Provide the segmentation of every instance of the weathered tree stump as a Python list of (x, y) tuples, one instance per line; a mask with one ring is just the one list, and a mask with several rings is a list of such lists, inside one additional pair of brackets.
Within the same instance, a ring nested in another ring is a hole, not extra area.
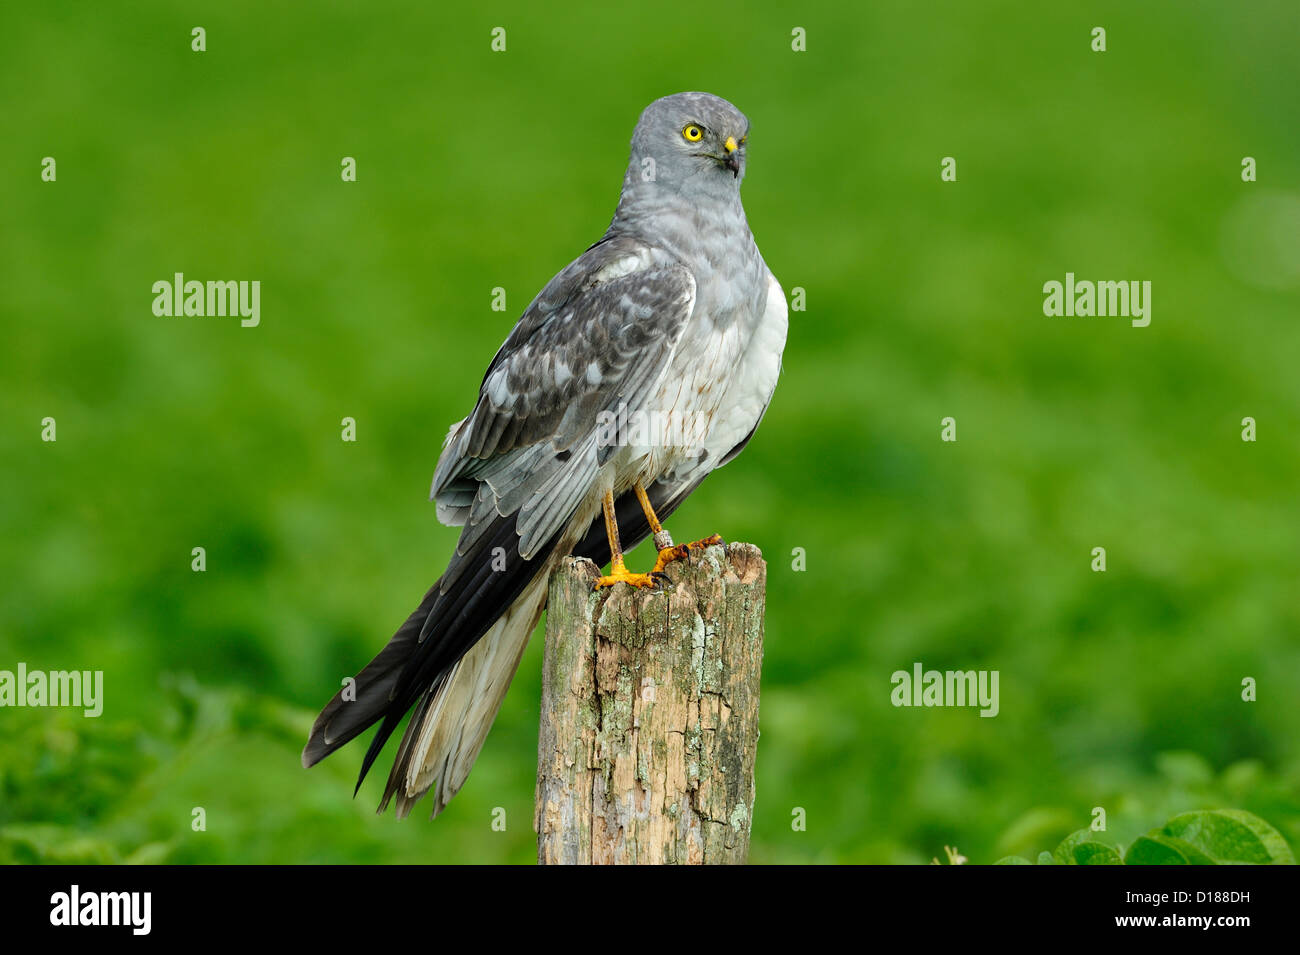
[(718, 545), (668, 566), (669, 585), (640, 591), (622, 584), (592, 592), (598, 569), (589, 560), (568, 558), (551, 578), (546, 628), (535, 822), (539, 864), (745, 863), (747, 857), (754, 800), (754, 767), (758, 735), (759, 688), (763, 642), (766, 567), (759, 549), (747, 544)]

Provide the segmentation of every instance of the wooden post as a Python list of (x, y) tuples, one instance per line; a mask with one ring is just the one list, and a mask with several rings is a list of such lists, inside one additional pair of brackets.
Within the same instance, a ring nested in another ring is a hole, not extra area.
[(760, 550), (749, 544), (716, 545), (668, 566), (669, 585), (640, 591), (624, 585), (592, 592), (597, 569), (589, 560), (568, 558), (551, 577), (546, 630), (535, 821), (539, 864), (745, 863), (753, 812), (766, 569)]

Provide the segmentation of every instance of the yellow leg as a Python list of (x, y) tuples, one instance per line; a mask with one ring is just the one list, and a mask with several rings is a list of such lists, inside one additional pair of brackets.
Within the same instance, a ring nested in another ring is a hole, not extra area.
[(715, 534), (690, 544), (674, 545), (671, 538), (657, 517), (641, 482), (637, 481), (634, 485), (634, 490), (652, 531), (658, 552), (656, 563), (651, 573), (656, 574), (662, 573), (667, 564), (673, 561), (686, 558), (692, 550), (700, 550), (712, 545), (725, 543), (720, 535)]
[(612, 492), (607, 491), (604, 496), (602, 502), (606, 530), (611, 552), (611, 574), (597, 578), (595, 589), (611, 586), (617, 583), (627, 583), (634, 587), (649, 587), (655, 585), (656, 579), (652, 574), (639, 574), (630, 572), (625, 568), (615, 513)]

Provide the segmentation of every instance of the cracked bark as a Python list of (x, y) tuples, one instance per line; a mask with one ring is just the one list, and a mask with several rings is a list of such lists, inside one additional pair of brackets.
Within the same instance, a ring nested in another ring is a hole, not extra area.
[(540, 864), (702, 864), (746, 862), (753, 809), (766, 568), (759, 550), (748, 543), (714, 547), (668, 567), (668, 588), (640, 592), (623, 585), (593, 593), (597, 568), (589, 560), (567, 558), (550, 579), (545, 645), (535, 820)]

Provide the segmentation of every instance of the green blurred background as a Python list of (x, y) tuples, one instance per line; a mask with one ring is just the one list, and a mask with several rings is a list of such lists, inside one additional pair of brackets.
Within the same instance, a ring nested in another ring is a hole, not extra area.
[[(770, 565), (753, 862), (926, 862), (952, 844), (975, 863), (1049, 848), (1105, 806), (1112, 838), (1125, 841), (1183, 808), (1248, 808), (1300, 843), (1300, 375), (1300, 118), (1297, 5), (1285, 3), (802, 3), (597, 5), (569, 12), (516, 2), (480, 14), (434, 4), (74, 3), (8, 5), (0, 35), (0, 264), (0, 461), (0, 668), (105, 670), (105, 715), (46, 709), (0, 710), (0, 859), (12, 861), (339, 862), (530, 862), (541, 641), (535, 639), (468, 785), (437, 822), (374, 817), (380, 778), (350, 798), (360, 744), (305, 772), (298, 755), (317, 708), (384, 643), (440, 571), (455, 536), (425, 497), (446, 426), (469, 411), (482, 371), (527, 300), (608, 225), (638, 111), (667, 92), (703, 88), (733, 100), (753, 121), (745, 202), (760, 248), (784, 287), (807, 289), (807, 312), (792, 313), (783, 380), (756, 441), (673, 517), (679, 539), (715, 532), (762, 546)], [(913, 664), (1001, 671), (1001, 713), (891, 707), (889, 675)], [(1065, 275), (1153, 282), (1152, 323), (1043, 317), (1041, 285)], [(197, 279), (260, 279), (262, 322), (153, 316), (151, 284), (179, 271)], [(958, 182), (940, 182), (941, 157), (958, 159)], [(1108, 572), (1089, 571), (1092, 547), (1107, 547)], [(340, 181), (341, 157), (357, 158), (358, 182)], [(1259, 182), (1241, 181), (1241, 157), (1257, 158)], [(57, 158), (57, 183), (39, 181), (43, 156)], [(207, 548), (207, 573), (190, 572), (193, 546)], [(191, 27), (207, 29), (207, 53), (190, 51)], [(1108, 29), (1108, 52), (1091, 52), (1092, 27)], [(959, 441), (940, 442), (940, 418), (952, 415)], [(339, 440), (344, 415), (359, 423), (355, 445)], [(492, 27), (507, 28), (507, 52), (490, 52)], [(507, 288), (509, 312), (489, 309), (494, 286)], [(39, 440), (43, 417), (57, 418), (57, 443)], [(1241, 701), (1243, 677), (1259, 680), (1258, 702)], [(1256, 444), (1239, 437), (1245, 415), (1259, 421)], [(807, 52), (791, 52), (792, 27), (807, 29)], [(207, 831), (190, 830), (194, 806), (207, 810)]]

